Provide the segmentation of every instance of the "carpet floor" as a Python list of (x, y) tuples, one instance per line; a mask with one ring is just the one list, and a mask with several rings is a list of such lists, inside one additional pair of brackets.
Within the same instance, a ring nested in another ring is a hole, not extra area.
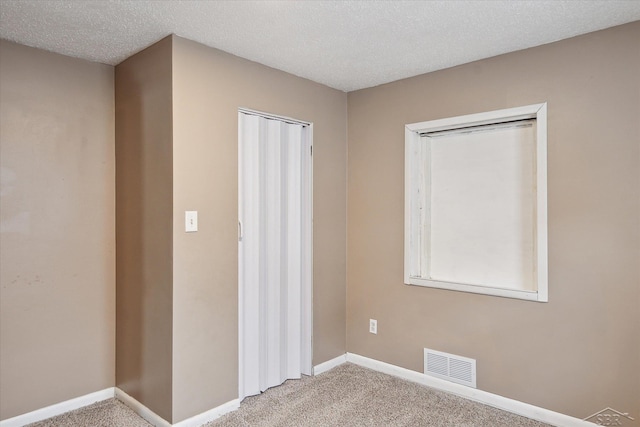
[[(205, 427), (272, 427), (326, 426), (375, 427), (427, 426), (440, 427), (544, 427), (548, 425), (413, 383), (347, 363), (315, 377), (305, 377), (301, 380), (290, 380), (259, 395), (246, 398), (239, 409), (205, 425)], [(140, 427), (149, 425), (116, 399), (111, 399), (34, 424), (29, 427), (78, 427), (83, 426)]]
[(301, 380), (285, 382), (282, 386), (273, 388), (260, 395), (246, 398), (239, 409), (207, 424), (206, 427), (241, 427), (250, 426), (273, 427), (323, 426), (376, 427), (432, 426), (437, 427), (453, 426), (460, 427), (540, 427), (548, 425), (503, 411), (355, 365), (347, 363), (315, 377), (305, 377)]
[(127, 406), (116, 399), (112, 398), (72, 411), (38, 422), (29, 425), (24, 427), (84, 427), (88, 426), (95, 427), (148, 427), (152, 426)]

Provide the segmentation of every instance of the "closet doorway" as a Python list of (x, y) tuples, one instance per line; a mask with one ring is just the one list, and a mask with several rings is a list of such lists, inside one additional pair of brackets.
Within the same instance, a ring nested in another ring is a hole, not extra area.
[(301, 378), (302, 374), (311, 375), (312, 347), (312, 124), (249, 110), (241, 109), (238, 114), (239, 144), (239, 224), (239, 398), (258, 394), (289, 379)]

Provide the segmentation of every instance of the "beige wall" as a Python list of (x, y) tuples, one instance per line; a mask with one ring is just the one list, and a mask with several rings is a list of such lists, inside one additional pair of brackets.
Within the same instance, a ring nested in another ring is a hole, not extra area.
[[(314, 365), (345, 353), (346, 151), (346, 94), (178, 37), (174, 37), (173, 63), (174, 139), (173, 153), (174, 167), (174, 252), (173, 421), (177, 422), (238, 397), (237, 248), (238, 165), (237, 150), (237, 110), (244, 107), (314, 122)], [(184, 233), (184, 210), (198, 210), (199, 232)]]
[(172, 306), (173, 302), (172, 259), (172, 66), (172, 39), (168, 37), (118, 65), (115, 70), (116, 130), (116, 198), (117, 256), (116, 260), (117, 304), (116, 386), (120, 388), (166, 420), (171, 420), (172, 384)]
[[(346, 94), (178, 37), (169, 37), (116, 67), (116, 145), (117, 175), (114, 179), (114, 121), (113, 68), (0, 41), (1, 217), (0, 420), (114, 385), (121, 388), (167, 420), (176, 422), (237, 398), (237, 108), (245, 107), (314, 122), (314, 365), (349, 351), (420, 371), (424, 346), (478, 359), (478, 388), (581, 418), (609, 406), (640, 419), (640, 266), (640, 38), (640, 22), (352, 93)], [(402, 285), (404, 124), (545, 101), (549, 102), (549, 262), (550, 302), (545, 304)], [(184, 210), (199, 210), (199, 233), (183, 233)], [(367, 334), (369, 317), (379, 319), (379, 335)], [(114, 265), (114, 212), (117, 219), (117, 269)], [(117, 270), (117, 315), (114, 291)]]
[[(640, 425), (640, 229), (640, 22), (530, 49), (351, 93), (348, 97), (348, 254), (347, 351), (422, 372), (422, 348), (427, 347), (477, 359), (479, 389), (582, 418), (608, 406), (630, 414), (638, 421), (624, 425)], [(404, 124), (548, 101), (549, 303), (539, 303), (403, 285), (403, 214)], [(368, 318), (378, 319), (378, 335), (368, 334)]]
[(56, 403), (113, 386), (114, 380), (115, 325), (114, 258), (114, 118), (113, 67), (70, 58), (0, 40), (0, 164), (1, 168), (0, 225), (0, 419), (6, 419)]

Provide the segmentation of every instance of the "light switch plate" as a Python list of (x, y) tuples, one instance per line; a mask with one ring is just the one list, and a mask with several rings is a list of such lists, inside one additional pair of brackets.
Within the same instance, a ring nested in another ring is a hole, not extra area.
[(194, 232), (198, 231), (198, 222), (197, 211), (185, 211), (185, 232)]

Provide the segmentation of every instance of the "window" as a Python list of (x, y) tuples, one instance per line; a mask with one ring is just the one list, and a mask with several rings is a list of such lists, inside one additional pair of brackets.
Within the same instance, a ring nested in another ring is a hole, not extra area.
[(407, 125), (405, 133), (405, 263), (404, 282), (408, 284), (544, 302), (548, 301), (547, 282), (546, 144), (546, 103), (535, 105), (418, 123)]

